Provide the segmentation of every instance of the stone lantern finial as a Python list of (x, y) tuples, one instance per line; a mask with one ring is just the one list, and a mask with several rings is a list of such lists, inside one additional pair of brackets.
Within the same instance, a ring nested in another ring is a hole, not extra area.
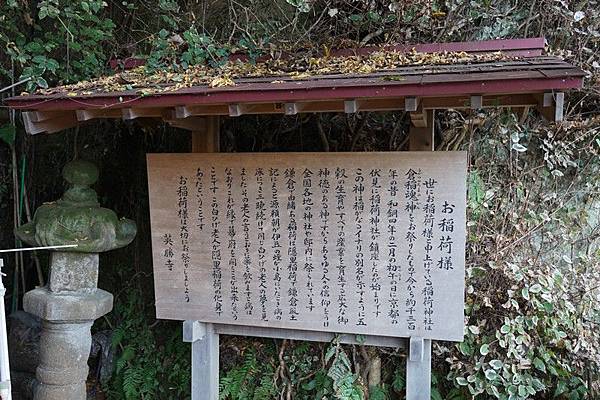
[(127, 219), (119, 219), (114, 211), (100, 207), (96, 193), (90, 186), (97, 181), (99, 174), (96, 166), (88, 161), (76, 160), (68, 163), (63, 170), (63, 176), (70, 186), (59, 200), (44, 204), (36, 210), (33, 221), (16, 230), (16, 235), (26, 243), (39, 246), (56, 246), (74, 244), (78, 246), (51, 253), (48, 285), (26, 292), (23, 302), (24, 310), (43, 319), (40, 349), (40, 360), (36, 373), (38, 383), (34, 396), (34, 400), (86, 400), (87, 361), (90, 353), (91, 341), (90, 329), (94, 320), (112, 311), (113, 297), (109, 292), (97, 288), (99, 260), (98, 253), (126, 246), (134, 239), (136, 232), (135, 222)]
[(63, 251), (90, 253), (99, 253), (126, 246), (132, 241), (136, 233), (136, 227), (134, 222), (128, 219), (119, 219), (114, 211), (100, 207), (96, 193), (90, 186), (96, 182), (99, 175), (97, 167), (91, 162), (80, 160), (75, 160), (68, 163), (63, 170), (63, 176), (70, 186), (61, 199), (50, 203), (46, 203), (37, 209), (32, 222), (24, 225), (16, 230), (16, 235), (26, 243), (39, 246), (53, 246), (74, 244), (78, 246)]

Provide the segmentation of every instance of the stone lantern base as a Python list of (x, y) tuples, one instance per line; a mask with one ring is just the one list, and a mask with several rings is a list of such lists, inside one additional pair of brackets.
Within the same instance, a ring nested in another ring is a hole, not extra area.
[(91, 327), (94, 321), (112, 310), (113, 295), (97, 288), (98, 254), (57, 252), (52, 254), (51, 262), (50, 281), (46, 287), (33, 290), (27, 293), (24, 298), (24, 310), (43, 319), (40, 347), (40, 361), (36, 374), (39, 384), (35, 391), (35, 400), (86, 400), (86, 381), (88, 373), (87, 363), (91, 347)]

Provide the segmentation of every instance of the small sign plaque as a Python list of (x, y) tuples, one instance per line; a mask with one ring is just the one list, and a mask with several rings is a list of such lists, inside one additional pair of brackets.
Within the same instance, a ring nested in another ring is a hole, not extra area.
[(460, 341), (463, 337), (466, 180), (466, 152), (388, 152), (382, 153), (316, 153), (148, 154), (149, 189), (157, 318), (276, 328)]

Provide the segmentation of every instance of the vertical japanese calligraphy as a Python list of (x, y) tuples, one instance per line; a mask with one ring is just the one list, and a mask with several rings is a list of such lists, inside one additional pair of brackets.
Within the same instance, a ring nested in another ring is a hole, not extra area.
[(407, 276), (405, 281), (407, 293), (405, 304), (406, 308), (406, 321), (408, 330), (412, 331), (416, 330), (417, 322), (415, 315), (417, 311), (417, 298), (416, 289), (417, 279), (415, 255), (415, 243), (417, 239), (416, 232), (416, 211), (419, 207), (420, 198), (420, 194), (419, 190), (420, 186), (420, 173), (411, 168), (405, 173), (406, 180), (404, 185), (405, 191), (404, 195), (405, 199), (405, 211), (408, 217), (408, 221), (405, 238), (407, 244), (406, 261)]
[(353, 191), (354, 195), (353, 211), (355, 228), (354, 241), (356, 252), (354, 262), (356, 286), (356, 293), (358, 294), (357, 309), (356, 308), (357, 316), (356, 325), (362, 326), (366, 326), (366, 307), (365, 300), (366, 294), (365, 271), (365, 254), (363, 237), (363, 233), (365, 204), (364, 200), (365, 184), (365, 179), (362, 168), (357, 168), (355, 174)]
[(222, 261), (221, 249), (220, 228), (221, 222), (217, 192), (220, 188), (217, 186), (218, 180), (216, 169), (215, 166), (211, 167), (210, 184), (210, 192), (212, 193), (211, 212), (211, 248), (212, 274), (214, 310), (216, 314), (220, 316), (223, 312), (222, 271), (221, 261)]
[(281, 287), (282, 283), (281, 268), (281, 264), (283, 259), (282, 255), (280, 206), (278, 182), (280, 173), (278, 168), (270, 168), (269, 174), (271, 185), (271, 226), (272, 230), (271, 239), (271, 248), (273, 251), (272, 265), (273, 277), (273, 291), (275, 306), (273, 313), (276, 320), (281, 320), (283, 315), (283, 311), (281, 307)]
[(237, 235), (237, 220), (235, 206), (235, 201), (233, 195), (233, 174), (231, 168), (225, 168), (225, 184), (227, 192), (226, 217), (229, 222), (227, 237), (229, 237), (228, 242), (227, 249), (229, 256), (230, 287), (231, 315), (234, 320), (238, 320), (238, 311), (239, 293), (237, 279), (237, 272), (238, 267), (237, 258), (238, 247), (236, 235)]
[(250, 207), (248, 193), (248, 176), (245, 168), (242, 168), (240, 175), (241, 198), (242, 204), (240, 209), (242, 221), (242, 228), (244, 244), (243, 256), (244, 274), (243, 273), (245, 301), (244, 309), (247, 315), (252, 315), (254, 307), (252, 300), (252, 293), (251, 284), (253, 276), (251, 271), (252, 267), (250, 232)]
[(323, 321), (322, 325), (325, 329), (329, 327), (330, 319), (331, 291), (330, 282), (330, 265), (329, 246), (330, 224), (329, 200), (330, 184), (330, 172), (328, 168), (321, 168), (319, 172), (320, 203), (322, 207), (319, 216), (321, 221), (320, 230), (320, 238), (322, 243), (321, 252), (321, 288), (320, 292), (321, 300), (321, 304), (323, 311)]
[(196, 188), (197, 211), (196, 218), (196, 227), (201, 231), (203, 230), (205, 225), (204, 204), (204, 171), (199, 167), (196, 172), (196, 180), (195, 184)]
[(371, 169), (369, 174), (371, 183), (370, 200), (370, 242), (369, 246), (370, 260), (371, 283), (370, 288), (373, 294), (373, 299), (375, 308), (372, 315), (377, 318), (381, 312), (381, 302), (379, 294), (381, 287), (379, 271), (380, 255), (380, 244), (379, 242), (381, 234), (380, 228), (381, 218), (381, 181), (380, 177), (381, 169)]
[(149, 155), (149, 177), (157, 314), (160, 318), (191, 319), (217, 323), (386, 336), (418, 336), (432, 339), (461, 340), (463, 333), (464, 247), (465, 237), (466, 155), (459, 152), (433, 153), (239, 154)]
[(287, 168), (284, 173), (286, 181), (286, 187), (288, 192), (287, 203), (287, 211), (289, 218), (289, 222), (287, 226), (288, 249), (287, 254), (289, 259), (288, 268), (288, 281), (290, 286), (288, 290), (288, 297), (289, 311), (288, 316), (290, 320), (295, 321), (299, 315), (298, 310), (298, 263), (297, 258), (298, 255), (296, 246), (297, 238), (296, 205), (296, 198), (295, 194), (296, 186), (296, 172), (294, 168)]
[(267, 306), (267, 273), (266, 266), (267, 258), (265, 244), (266, 238), (265, 229), (265, 225), (267, 217), (267, 208), (264, 190), (264, 170), (258, 167), (255, 172), (256, 182), (255, 220), (257, 225), (256, 240), (258, 244), (256, 254), (259, 273), (259, 289), (258, 287), (261, 316), (261, 321), (268, 321)]
[(189, 217), (188, 212), (188, 193), (187, 178), (180, 176), (179, 179), (179, 184), (177, 192), (178, 198), (179, 233), (179, 235), (181, 242), (181, 260), (183, 267), (184, 298), (186, 302), (190, 302), (190, 293), (189, 270), (190, 263), (189, 246), (189, 230), (188, 221)]
[(436, 209), (435, 202), (435, 187), (437, 183), (432, 177), (424, 181), (425, 197), (423, 208), (424, 217), (423, 222), (423, 228), (422, 235), (425, 240), (423, 263), (424, 279), (425, 283), (423, 293), (424, 318), (423, 322), (425, 331), (431, 331), (433, 326), (434, 300), (434, 288), (432, 278), (432, 268), (433, 260), (431, 256), (433, 248), (432, 243), (434, 235), (433, 232), (435, 220), (435, 213)]
[(388, 297), (389, 309), (388, 316), (392, 325), (399, 324), (400, 312), (398, 294), (398, 286), (402, 277), (400, 272), (398, 248), (398, 235), (399, 207), (398, 196), (400, 192), (399, 185), (399, 177), (397, 169), (389, 169), (388, 175), (389, 177), (389, 199), (387, 203), (387, 210), (386, 214), (387, 220), (387, 266), (386, 268), (389, 281), (389, 293)]
[(345, 259), (346, 247), (346, 232), (345, 228), (346, 222), (346, 215), (345, 206), (347, 194), (345, 188), (347, 176), (344, 168), (336, 168), (335, 173), (336, 184), (335, 191), (335, 221), (337, 229), (337, 237), (335, 241), (335, 251), (337, 256), (336, 265), (338, 272), (337, 276), (338, 290), (338, 313), (337, 320), (338, 324), (344, 325), (348, 324), (349, 320), (346, 315), (346, 311), (348, 307), (347, 300), (347, 293), (346, 263)]
[(314, 300), (314, 292), (313, 273), (314, 269), (313, 258), (313, 246), (314, 242), (313, 235), (313, 215), (312, 210), (314, 206), (313, 193), (313, 173), (310, 169), (305, 168), (303, 173), (302, 186), (303, 190), (302, 195), (302, 200), (303, 214), (302, 214), (304, 238), (303, 239), (303, 243), (305, 247), (304, 256), (304, 270), (306, 273), (306, 287), (308, 291), (308, 303), (306, 307), (309, 311), (313, 311), (315, 307)]

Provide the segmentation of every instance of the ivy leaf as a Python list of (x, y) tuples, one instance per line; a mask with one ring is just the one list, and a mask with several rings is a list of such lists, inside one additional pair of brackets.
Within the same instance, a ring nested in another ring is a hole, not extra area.
[(14, 145), (16, 133), (16, 129), (14, 125), (10, 123), (9, 123), (0, 127), (0, 139), (6, 143), (10, 146)]
[(485, 371), (485, 375), (486, 379), (491, 380), (491, 381), (495, 380), (498, 376), (497, 372), (493, 369), (489, 369)]
[(468, 384), (467, 380), (463, 377), (458, 377), (457, 376), (456, 381), (460, 386), (466, 386)]
[(519, 385), (518, 390), (518, 394), (523, 397), (527, 396), (528, 392), (527, 387), (524, 385)]
[(487, 344), (483, 344), (480, 348), (480, 354), (485, 356), (486, 355), (489, 353), (489, 345)]
[(538, 283), (537, 283), (530, 287), (529, 291), (532, 293), (538, 293), (542, 290), (542, 286)]
[(497, 359), (496, 359), (489, 361), (490, 366), (497, 370), (503, 367), (503, 362)]
[(478, 326), (472, 325), (468, 327), (469, 330), (472, 334), (477, 335), (480, 333), (480, 330)]
[(512, 149), (518, 152), (525, 152), (527, 149), (528, 148), (524, 146), (519, 143), (513, 143), (512, 145)]
[(43, 89), (47, 89), (48, 88), (48, 84), (46, 80), (44, 78), (40, 77), (38, 77), (36, 81), (37, 86)]
[(536, 357), (533, 361), (534, 366), (539, 370), (543, 372), (546, 372), (546, 368), (544, 363), (540, 358)]

